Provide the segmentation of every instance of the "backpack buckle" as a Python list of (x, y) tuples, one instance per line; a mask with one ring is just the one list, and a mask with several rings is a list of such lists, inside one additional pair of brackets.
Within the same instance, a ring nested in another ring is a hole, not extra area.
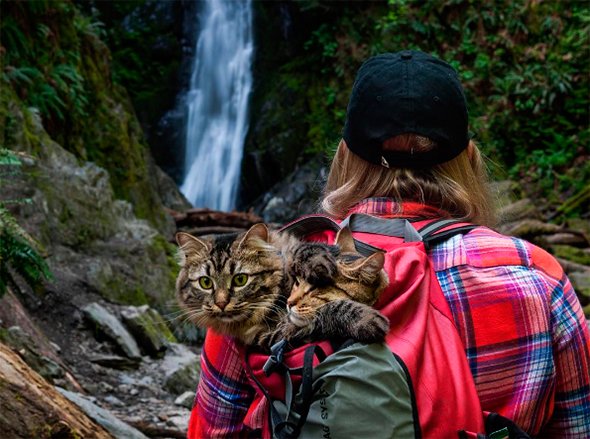
[(288, 343), (284, 338), (275, 344), (270, 348), (271, 354), (263, 366), (263, 370), (266, 376), (270, 376), (271, 373), (275, 371), (278, 367), (283, 365), (284, 353), (286, 347)]

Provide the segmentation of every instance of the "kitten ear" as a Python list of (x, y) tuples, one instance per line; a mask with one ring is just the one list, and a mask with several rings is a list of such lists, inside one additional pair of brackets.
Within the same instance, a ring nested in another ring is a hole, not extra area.
[(358, 253), (356, 249), (354, 241), (351, 230), (347, 227), (339, 230), (336, 236), (335, 242), (340, 248), (342, 252), (347, 252)]
[(178, 232), (176, 235), (176, 240), (178, 244), (181, 251), (185, 253), (197, 253), (210, 250), (207, 244), (199, 239), (187, 233), (183, 232)]
[(372, 283), (381, 271), (383, 269), (385, 260), (385, 254), (382, 252), (376, 252), (370, 256), (362, 259), (358, 264), (348, 268), (349, 273), (356, 275), (353, 276), (361, 279), (368, 283)]
[(364, 260), (360, 267), (366, 272), (376, 275), (383, 269), (385, 260), (385, 253), (381, 252), (376, 252)]
[(267, 226), (263, 223), (259, 223), (252, 226), (246, 233), (239, 243), (238, 248), (239, 248), (246, 242), (251, 239), (259, 239), (265, 242), (269, 242), (269, 232)]

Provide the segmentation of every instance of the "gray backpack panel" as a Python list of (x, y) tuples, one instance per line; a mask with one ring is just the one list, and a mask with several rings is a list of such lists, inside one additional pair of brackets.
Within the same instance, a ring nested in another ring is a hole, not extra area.
[[(367, 344), (355, 343), (338, 351), (327, 357), (313, 369), (311, 404), (306, 418), (297, 437), (297, 429), (288, 428), (278, 433), (276, 437), (293, 437), (326, 439), (331, 438), (364, 438), (379, 439), (420, 437), (420, 432), (410, 380), (404, 365), (396, 358), (385, 344)], [(290, 426), (297, 426), (305, 414), (305, 405), (301, 388), (292, 399), (287, 391), (287, 405), (279, 401), (272, 402), (281, 419), (287, 421)]]

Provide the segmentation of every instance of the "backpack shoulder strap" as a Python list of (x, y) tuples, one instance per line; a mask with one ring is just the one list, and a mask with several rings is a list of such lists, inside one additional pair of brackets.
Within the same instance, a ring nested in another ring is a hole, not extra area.
[[(348, 227), (353, 232), (367, 233), (402, 238), (407, 242), (423, 242), (427, 249), (438, 243), (457, 235), (467, 233), (478, 226), (455, 219), (443, 219), (431, 221), (417, 230), (411, 222), (403, 218), (382, 218), (364, 214), (352, 214), (339, 223), (332, 218), (322, 215), (311, 215), (303, 217), (288, 224), (279, 230), (291, 233), (298, 237), (304, 237), (315, 232), (328, 229), (337, 233), (341, 228)], [(355, 239), (355, 246), (360, 253), (366, 256), (382, 250)]]
[[(323, 215), (310, 215), (301, 218), (290, 223), (278, 230), (281, 232), (288, 232), (299, 238), (304, 238), (309, 235), (318, 232), (328, 230), (332, 231), (336, 233), (342, 228), (340, 224), (331, 218)], [(364, 256), (369, 256), (376, 252), (384, 251), (379, 248), (353, 238), (357, 251)]]
[(427, 224), (419, 229), (418, 232), (422, 237), (426, 249), (430, 249), (433, 246), (439, 243), (447, 240), (459, 234), (465, 234), (480, 226), (454, 219), (443, 219), (439, 220), (435, 220)]

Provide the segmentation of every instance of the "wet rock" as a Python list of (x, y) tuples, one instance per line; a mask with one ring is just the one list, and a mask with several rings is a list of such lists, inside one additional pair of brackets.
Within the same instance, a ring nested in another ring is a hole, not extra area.
[(499, 217), (502, 223), (506, 223), (526, 219), (539, 219), (540, 217), (538, 210), (533, 201), (529, 198), (525, 198), (500, 208), (499, 213)]
[(195, 389), (199, 379), (200, 373), (200, 368), (198, 356), (188, 349), (186, 346), (178, 344), (171, 344), (169, 349), (166, 354), (159, 367), (164, 373), (164, 388), (175, 395), (180, 395), (188, 389)]
[(167, 348), (167, 344), (171, 342), (176, 342), (175, 337), (169, 329), (161, 315), (155, 310), (146, 305), (139, 307), (128, 307), (121, 310), (121, 314), (124, 322), (137, 341), (142, 351), (151, 356), (156, 357), (162, 357)]
[(57, 344), (53, 342), (50, 342), (51, 347), (54, 349), (57, 354), (61, 353), (61, 347)]
[(174, 416), (170, 416), (166, 422), (167, 426), (175, 428), (179, 430), (186, 430), (189, 422), (190, 416), (190, 412), (185, 412), (187, 413), (179, 414)]
[(156, 171), (155, 178), (159, 194), (164, 206), (170, 209), (178, 211), (183, 211), (191, 208), (192, 206), (190, 203), (178, 189), (178, 187), (173, 179), (161, 169), (159, 167), (155, 167)]
[(571, 218), (567, 220), (568, 229), (575, 230), (580, 233), (582, 233), (590, 242), (590, 221), (586, 218), (587, 219), (581, 218)]
[(536, 236), (555, 233), (558, 233), (562, 230), (561, 227), (553, 224), (543, 222), (536, 219), (526, 219), (502, 225), (499, 229), (501, 232), (511, 236), (516, 236), (528, 239)]
[(41, 354), (39, 348), (31, 336), (18, 326), (13, 326), (5, 330), (0, 330), (0, 340), (4, 342), (18, 353), (21, 358), (32, 368), (43, 377), (51, 381), (63, 378), (65, 375), (63, 368), (53, 360)]
[(119, 407), (123, 407), (126, 405), (121, 400), (114, 396), (110, 395), (109, 395), (104, 398), (104, 400), (105, 402), (112, 406)]
[(45, 356), (41, 356), (40, 361), (41, 359), (42, 365), (40, 374), (45, 377), (49, 377), (51, 379), (57, 379), (65, 377), (65, 372), (61, 366), (51, 359)]
[(585, 247), (589, 245), (588, 241), (582, 234), (566, 232), (549, 235), (550, 236), (545, 237), (546, 242), (551, 245), (566, 245), (576, 247)]
[(326, 172), (325, 168), (321, 168), (313, 161), (308, 164), (303, 166), (291, 174), (288, 178), (274, 186), (263, 198), (254, 204), (254, 208), (255, 212), (261, 215), (266, 222), (277, 223), (285, 223), (302, 215), (312, 213), (317, 210), (317, 200), (322, 187)]
[(568, 276), (577, 295), (583, 305), (590, 304), (590, 269), (583, 271), (577, 271), (572, 273)]
[(583, 272), (589, 269), (590, 268), (585, 265), (583, 265), (566, 259), (560, 258), (558, 256), (557, 260), (568, 276), (571, 276), (573, 273), (578, 272)]
[(125, 423), (119, 419), (111, 412), (98, 406), (89, 398), (83, 395), (65, 390), (66, 389), (56, 388), (60, 393), (83, 410), (88, 416), (107, 430), (117, 439), (148, 439), (145, 435), (138, 430)]
[(94, 363), (105, 367), (122, 370), (136, 369), (139, 365), (139, 360), (130, 358), (112, 355), (100, 355), (98, 356), (90, 357), (90, 361)]
[(113, 386), (108, 383), (104, 382), (100, 382), (98, 385), (98, 390), (102, 393), (109, 393), (114, 391), (115, 390)]
[[(154, 213), (164, 235), (160, 234), (153, 224), (134, 215), (134, 206), (127, 201), (117, 200), (112, 187), (120, 188), (105, 169), (92, 162), (84, 162), (51, 139), (45, 131), (39, 114), (15, 105), (14, 116), (23, 132), (15, 133), (15, 150), (29, 152), (33, 157), (23, 167), (25, 176), (22, 183), (2, 195), (16, 199), (26, 198), (32, 201), (19, 207), (15, 214), (19, 224), (39, 240), (50, 256), (47, 261), (60, 285), (55, 292), (61, 298), (75, 302), (92, 291), (113, 302), (137, 305), (148, 303), (162, 305), (172, 298), (174, 288), (171, 273), (175, 268), (171, 257), (173, 248), (166, 241), (173, 235), (174, 221), (162, 210), (161, 201), (142, 203), (156, 196), (154, 191), (144, 189), (128, 199), (141, 204), (143, 214)], [(134, 192), (139, 190), (135, 182), (129, 188)], [(123, 123), (124, 133), (128, 133), (129, 126)]]
[(195, 392), (194, 390), (192, 391), (187, 391), (183, 393), (175, 399), (174, 404), (190, 409), (192, 409), (194, 403), (195, 397)]
[(110, 312), (98, 303), (92, 303), (83, 308), (84, 313), (86, 317), (90, 322), (94, 330), (99, 333), (103, 334), (116, 344), (126, 356), (132, 359), (141, 360), (141, 354), (136, 342), (120, 321)]

